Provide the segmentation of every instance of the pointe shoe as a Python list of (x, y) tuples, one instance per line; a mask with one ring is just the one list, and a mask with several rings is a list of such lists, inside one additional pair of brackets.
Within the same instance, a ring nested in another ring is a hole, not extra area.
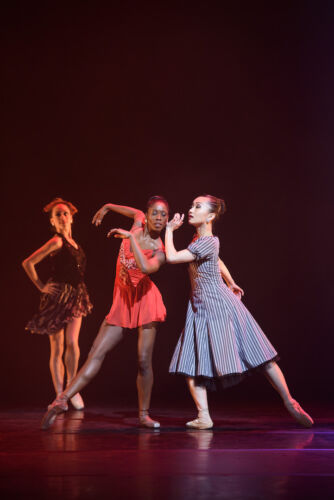
[(152, 420), (149, 415), (148, 410), (141, 410), (139, 413), (139, 422), (141, 427), (152, 428), (160, 428), (160, 423), (157, 421)]
[(68, 400), (67, 396), (63, 395), (62, 393), (58, 393), (54, 401), (50, 404), (47, 406), (48, 411), (52, 409), (57, 406), (63, 408), (63, 412), (66, 412), (68, 409)]
[(54, 422), (57, 416), (58, 415), (67, 411), (68, 409), (67, 398), (65, 397), (57, 397), (48, 407), (47, 411), (43, 417), (41, 424), (41, 429), (43, 430), (47, 430)]
[(186, 427), (193, 429), (199, 429), (203, 430), (205, 429), (209, 429), (213, 427), (213, 422), (209, 414), (209, 413), (208, 409), (204, 409), (199, 411), (198, 416), (199, 417), (194, 420), (190, 421), (186, 423)]
[(305, 427), (310, 428), (314, 423), (314, 422), (310, 415), (309, 415), (304, 411), (296, 400), (292, 399), (291, 400), (284, 403), (287, 410), (290, 414), (297, 422)]
[(82, 398), (80, 394), (78, 393), (77, 393), (71, 398), (70, 399), (71, 403), (75, 410), (83, 410), (85, 406)]

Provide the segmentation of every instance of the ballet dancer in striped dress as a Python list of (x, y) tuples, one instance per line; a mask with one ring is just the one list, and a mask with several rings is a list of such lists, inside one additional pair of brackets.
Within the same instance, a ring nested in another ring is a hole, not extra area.
[(176, 251), (173, 241), (173, 232), (183, 224), (184, 215), (176, 214), (166, 227), (165, 246), (168, 263), (189, 263), (189, 270), (191, 285), (191, 296), (188, 306), (185, 326), (177, 344), (170, 366), (170, 372), (185, 375), (188, 387), (198, 411), (198, 418), (186, 424), (188, 428), (207, 429), (213, 426), (208, 407), (207, 390), (220, 380), (224, 387), (238, 383), (249, 370), (261, 368), (269, 381), (280, 395), (288, 412), (303, 426), (312, 427), (313, 420), (292, 397), (282, 372), (276, 362), (278, 356), (276, 351), (252, 316), (240, 300), (245, 293), (234, 281), (226, 266), (219, 257), (219, 239), (211, 233), (213, 224), (225, 210), (225, 201), (210, 195), (196, 197), (188, 213), (189, 223), (196, 228), (196, 235), (186, 250)]

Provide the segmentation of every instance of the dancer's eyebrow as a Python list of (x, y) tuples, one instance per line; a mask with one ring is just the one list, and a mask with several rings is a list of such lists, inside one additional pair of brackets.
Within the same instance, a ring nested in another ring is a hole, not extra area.
[(157, 209), (153, 209), (153, 213), (161, 212), (161, 213), (165, 214), (168, 212), (164, 209), (159, 210)]

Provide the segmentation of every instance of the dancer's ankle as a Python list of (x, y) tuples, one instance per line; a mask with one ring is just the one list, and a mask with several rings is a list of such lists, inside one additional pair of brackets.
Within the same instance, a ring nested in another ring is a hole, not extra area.
[(56, 399), (58, 400), (65, 401), (67, 402), (69, 398), (69, 396), (64, 392), (58, 394), (57, 395)]
[(199, 415), (203, 415), (204, 416), (209, 415), (209, 411), (208, 407), (204, 408), (198, 408), (198, 413)]
[(139, 409), (139, 417), (144, 417), (148, 415), (149, 415), (149, 409)]

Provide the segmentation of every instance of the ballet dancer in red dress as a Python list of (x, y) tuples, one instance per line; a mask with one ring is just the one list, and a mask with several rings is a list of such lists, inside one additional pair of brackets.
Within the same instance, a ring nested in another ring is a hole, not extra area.
[(168, 220), (168, 203), (163, 197), (153, 196), (148, 201), (146, 214), (139, 210), (130, 207), (111, 204), (104, 205), (95, 215), (92, 222), (98, 227), (101, 223), (103, 218), (110, 210), (134, 219), (130, 231), (118, 228), (110, 230), (108, 234), (123, 239), (121, 244), (117, 262), (113, 301), (110, 311), (103, 321), (87, 359), (77, 375), (63, 393), (59, 395), (50, 406), (42, 421), (41, 428), (46, 429), (50, 427), (58, 414), (65, 412), (68, 408), (67, 401), (84, 388), (98, 372), (107, 353), (111, 350), (122, 340), (125, 328), (138, 328), (138, 369), (137, 382), (139, 409), (139, 422), (141, 426), (152, 428), (160, 427), (159, 422), (152, 420), (149, 415), (150, 400), (153, 382), (152, 357), (158, 322), (164, 321), (166, 316), (166, 310), (159, 290), (149, 277), (152, 273), (157, 272), (165, 262), (165, 255), (164, 248), (160, 235)]

